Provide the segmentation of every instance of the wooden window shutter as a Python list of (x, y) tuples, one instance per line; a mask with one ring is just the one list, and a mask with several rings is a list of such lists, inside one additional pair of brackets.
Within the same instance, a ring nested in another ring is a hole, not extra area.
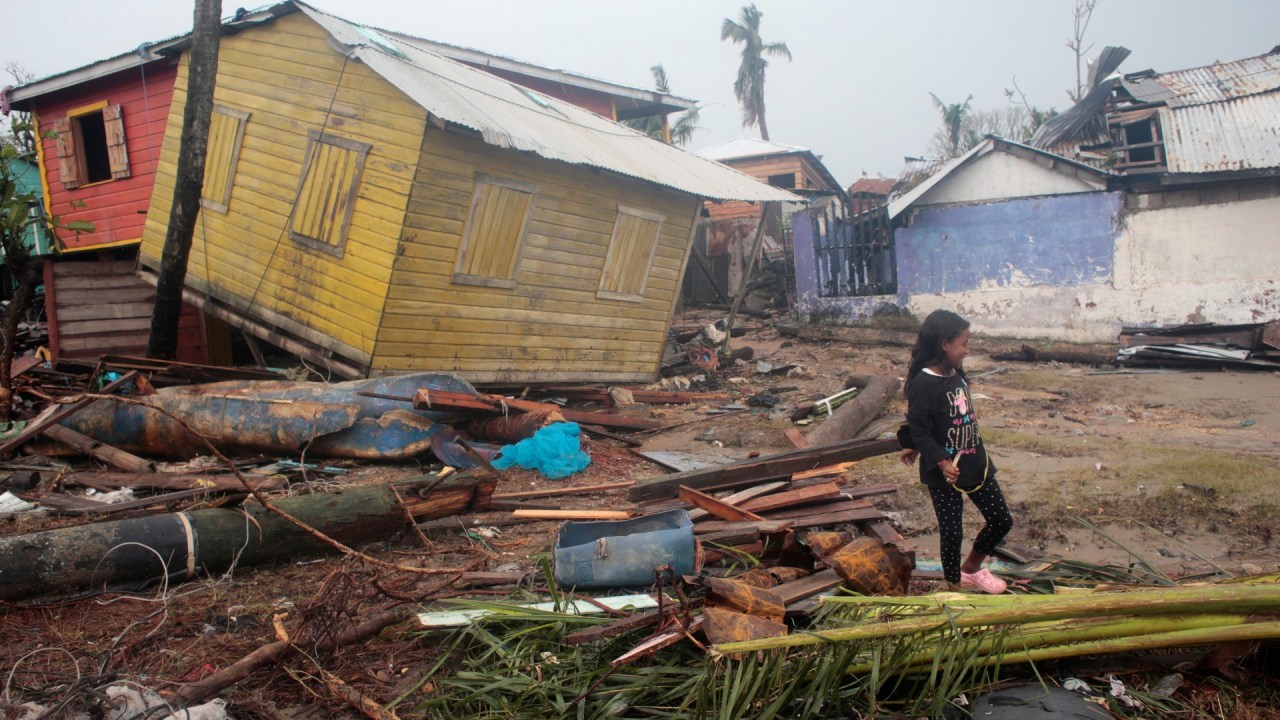
[(366, 158), (372, 145), (312, 130), (308, 132), (310, 140), (297, 194), (288, 227), (290, 237), (300, 243), (342, 257)]
[(516, 286), (515, 274), (520, 261), (532, 214), (537, 186), (522, 181), (477, 173), (471, 208), (459, 247), (452, 279), (453, 283), (510, 289)]
[(110, 170), (113, 179), (122, 179), (130, 176), (130, 172), (121, 107), (118, 103), (104, 108), (103, 115)]
[(639, 302), (643, 301), (649, 275), (656, 252), (661, 226), (666, 217), (651, 212), (619, 206), (614, 230), (604, 264), (597, 296), (601, 298)]
[(75, 151), (76, 147), (74, 135), (72, 131), (70, 118), (63, 117), (54, 122), (54, 128), (56, 136), (56, 152), (59, 165), (60, 178), (64, 188), (71, 189), (79, 188), (79, 169)]

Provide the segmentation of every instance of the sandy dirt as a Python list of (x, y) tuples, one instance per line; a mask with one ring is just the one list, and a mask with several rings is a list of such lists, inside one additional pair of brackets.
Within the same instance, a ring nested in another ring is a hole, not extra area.
[[(1234, 572), (1273, 571), (1280, 567), (1280, 548), (1271, 535), (1280, 500), (1280, 373), (1207, 370), (1120, 370), (1069, 365), (994, 362), (982, 349), (1001, 345), (976, 336), (967, 365), (983, 435), (995, 460), (1017, 524), (1009, 540), (1038, 554), (1120, 565), (1143, 560), (1172, 576), (1207, 572), (1217, 565)], [(725, 445), (724, 452), (783, 451), (791, 447), (781, 432), (791, 424), (785, 417), (798, 402), (839, 391), (849, 374), (878, 374), (904, 378), (909, 352), (908, 347), (855, 347), (844, 341), (818, 342), (788, 338), (763, 327), (733, 342), (754, 348), (754, 360), (727, 372), (748, 379), (747, 385), (724, 384), (752, 392), (772, 386), (797, 386), (773, 412), (715, 420), (658, 437), (650, 445), (673, 448)], [(867, 482), (896, 482), (901, 491), (877, 502), (916, 543), (922, 557), (936, 557), (935, 519), (917, 470), (900, 465), (891, 457), (865, 461), (854, 474)], [(759, 360), (776, 365), (797, 363), (803, 366), (789, 377), (772, 378), (751, 372)], [(905, 411), (905, 401), (895, 396), (879, 422), (882, 427), (896, 426)], [(980, 525), (978, 514), (969, 506), (965, 523), (971, 537)]]
[[(984, 437), (996, 461), (1017, 523), (1009, 540), (1028, 554), (1121, 565), (1145, 562), (1172, 576), (1198, 575), (1218, 566), (1232, 573), (1274, 571), (1280, 563), (1273, 527), (1280, 507), (1280, 374), (1204, 371), (1109, 373), (1083, 367), (992, 362), (984, 350), (996, 346), (978, 337), (968, 365)], [(60, 679), (81, 676), (122, 677), (162, 691), (222, 668), (276, 638), (273, 617), (304, 647), (323, 627), (346, 627), (396, 602), (464, 595), (510, 595), (511, 589), (473, 591), (448, 587), (451, 576), (390, 574), (353, 561), (332, 558), (272, 568), (242, 568), (221, 577), (133, 594), (111, 594), (0, 612), (0, 667), (16, 669), (10, 683), (14, 699), (38, 699)], [(849, 374), (904, 375), (908, 348), (788, 339), (763, 320), (746, 319), (749, 332), (731, 345), (753, 347), (754, 359), (714, 374), (693, 390), (725, 389), (739, 402), (769, 389), (781, 400), (776, 407), (732, 416), (707, 416), (708, 406), (634, 405), (622, 411), (668, 424), (697, 419), (697, 423), (646, 436), (645, 448), (733, 458), (791, 450), (785, 431), (794, 406), (840, 391)], [(331, 656), (293, 656), (278, 667), (262, 671), (225, 693), (237, 718), (349, 716), (352, 711), (314, 679), (319, 666), (383, 703), (406, 692), (410, 708), (416, 684), (430, 667), (436, 641), (411, 631), (391, 633)], [(557, 523), (535, 522), (473, 531), (411, 532), (362, 549), (383, 560), (440, 569), (541, 572)], [(856, 483), (895, 483), (899, 492), (873, 499), (916, 545), (922, 562), (937, 556), (933, 514), (916, 471), (887, 456), (862, 462), (851, 472)], [(599, 484), (666, 473), (611, 440), (587, 439), (583, 447), (594, 459), (588, 470), (558, 482), (521, 470), (506, 472), (497, 492)], [(348, 476), (312, 484), (322, 490), (419, 474), (427, 467), (355, 465)], [(548, 499), (547, 505), (571, 508), (630, 508), (623, 490), (607, 494)], [(13, 535), (49, 526), (29, 517), (0, 521), (0, 534)], [(906, 405), (898, 394), (876, 425), (890, 433), (900, 421)], [(677, 319), (677, 326), (694, 327), (716, 317), (691, 313)], [(775, 375), (757, 373), (758, 361), (797, 367)], [(980, 524), (971, 507), (966, 515), (970, 538)], [(495, 524), (510, 513), (494, 512), (476, 517)]]

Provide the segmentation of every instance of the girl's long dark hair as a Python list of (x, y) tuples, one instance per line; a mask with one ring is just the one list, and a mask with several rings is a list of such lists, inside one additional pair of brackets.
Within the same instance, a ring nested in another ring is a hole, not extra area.
[[(970, 322), (951, 311), (940, 309), (929, 314), (920, 327), (916, 343), (912, 351), (904, 392), (909, 388), (912, 381), (924, 368), (939, 363), (945, 359), (942, 346), (944, 342), (951, 340), (970, 327)], [(959, 370), (962, 376), (964, 371)]]

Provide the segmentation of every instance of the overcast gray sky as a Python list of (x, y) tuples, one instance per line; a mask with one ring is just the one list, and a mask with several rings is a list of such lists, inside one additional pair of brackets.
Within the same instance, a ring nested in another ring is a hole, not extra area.
[[(787, 42), (794, 61), (772, 59), (765, 90), (772, 141), (808, 147), (821, 156), (837, 179), (846, 186), (863, 173), (895, 175), (905, 155), (923, 155), (939, 121), (928, 95), (931, 91), (947, 102), (960, 102), (971, 93), (975, 109), (1002, 108), (1013, 77), (1035, 106), (1067, 107), (1066, 89), (1074, 83), (1073, 55), (1064, 45), (1071, 34), (1073, 0), (788, 0), (759, 0), (764, 40)], [(737, 16), (742, 0), (649, 0), (625, 3), (608, 0), (469, 0), (449, 3), (418, 0), (314, 0), (313, 5), (344, 18), (636, 86), (651, 87), (650, 65), (664, 63), (674, 92), (703, 102), (702, 126), (690, 147), (695, 150), (741, 135), (759, 136), (757, 131), (744, 129), (732, 90), (739, 50), (718, 38), (722, 19)], [(1134, 51), (1120, 70), (1174, 70), (1262, 54), (1280, 43), (1280, 2), (1268, 0), (1099, 0), (1086, 37), (1096, 51), (1109, 44), (1124, 45)], [(0, 45), (0, 63), (16, 62), (40, 76), (75, 68), (190, 29), (193, 5), (185, 0), (63, 0), (5, 11), (7, 30)], [(224, 16), (239, 7), (235, 0), (224, 0)]]

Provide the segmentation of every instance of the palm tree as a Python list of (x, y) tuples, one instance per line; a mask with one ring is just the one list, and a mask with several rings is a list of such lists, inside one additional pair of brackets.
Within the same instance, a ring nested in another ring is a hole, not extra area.
[(961, 155), (975, 145), (978, 138), (970, 126), (970, 105), (973, 95), (969, 95), (963, 103), (955, 104), (944, 103), (936, 94), (930, 93), (934, 106), (939, 112), (943, 122), (943, 127), (935, 137), (934, 148), (943, 159), (951, 159)]
[(770, 140), (765, 115), (765, 101), (764, 96), (765, 74), (768, 63), (764, 56), (768, 55), (785, 57), (789, 61), (793, 58), (785, 43), (780, 42), (764, 43), (759, 32), (762, 13), (752, 4), (742, 8), (738, 21), (728, 18), (724, 19), (721, 31), (721, 40), (731, 39), (734, 44), (742, 44), (741, 62), (734, 85), (735, 94), (743, 107), (743, 127), (758, 126), (763, 140)]
[[(695, 106), (682, 114), (669, 128), (670, 142), (674, 145), (685, 145), (691, 140), (695, 131), (701, 129), (697, 124), (700, 119), (700, 108)], [(661, 117), (654, 115), (624, 121), (623, 124), (657, 139), (665, 141)], [(662, 94), (671, 94), (668, 77), (662, 64), (657, 64), (650, 68), (655, 80), (655, 90)]]

